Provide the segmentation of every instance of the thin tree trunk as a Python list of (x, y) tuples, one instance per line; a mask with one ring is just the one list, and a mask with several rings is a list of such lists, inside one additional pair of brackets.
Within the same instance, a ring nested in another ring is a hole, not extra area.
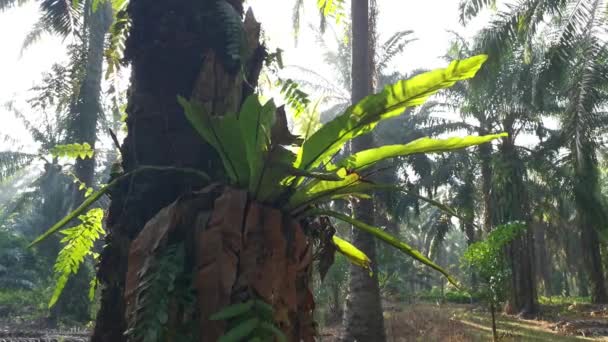
[[(464, 226), (465, 234), (467, 238), (467, 246), (470, 246), (477, 241), (476, 235), (475, 232), (475, 228), (472, 221), (464, 223)], [(470, 277), (471, 285), (471, 289), (475, 292), (477, 289), (477, 273), (475, 272), (471, 272), (471, 279)]]
[[(493, 211), (494, 210), (491, 190), (492, 186), (492, 171), (491, 160), (492, 148), (491, 144), (483, 144), (478, 147), (481, 164), (482, 197), (484, 206), (483, 227), (486, 233), (491, 231), (494, 222)], [(484, 131), (480, 131), (480, 135), (489, 134)]]
[(499, 340), (499, 339), (497, 331), (496, 320), (495, 313), (496, 311), (495, 306), (493, 301), (490, 305), (491, 317), (492, 329), (493, 341), (496, 342)]
[[(349, 290), (345, 312), (345, 329), (343, 340), (348, 341), (385, 341), (384, 322), (377, 276), (377, 271), (371, 277), (369, 272), (352, 265), (350, 269)], [(372, 71), (370, 65), (370, 43), (369, 0), (352, 1), (352, 102), (356, 103), (372, 92)], [(353, 243), (372, 259), (376, 260), (376, 253), (375, 240), (370, 234), (354, 229), (353, 234)], [(357, 203), (354, 207), (354, 213), (357, 219), (367, 222), (373, 222), (374, 214), (374, 205), (372, 200), (364, 200)], [(357, 151), (368, 148), (373, 144), (373, 137), (368, 134), (353, 141), (353, 150)]]
[(545, 233), (546, 225), (541, 222), (536, 222), (534, 225), (534, 241), (536, 245), (535, 249), (536, 261), (536, 268), (540, 276), (540, 280), (542, 280), (544, 293), (545, 296), (552, 296), (551, 275), (550, 277), (553, 266), (550, 259), (549, 253), (547, 253), (547, 246), (545, 240)]

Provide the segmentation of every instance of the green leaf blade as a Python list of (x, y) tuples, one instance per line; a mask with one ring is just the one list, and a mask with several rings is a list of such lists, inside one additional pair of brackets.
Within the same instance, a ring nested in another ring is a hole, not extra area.
[(367, 224), (353, 218), (331, 210), (315, 210), (312, 212), (316, 215), (323, 215), (330, 216), (351, 224), (355, 227), (370, 234), (384, 242), (396, 248), (412, 258), (443, 274), (449, 282), (458, 287), (460, 287), (456, 279), (453, 278), (448, 272), (438, 265), (436, 264), (421, 253), (404, 242), (379, 228)]
[(446, 69), (439, 69), (418, 75), (410, 79), (401, 81), (394, 84), (386, 86), (382, 92), (368, 96), (358, 103), (348, 108), (345, 113), (337, 117), (322, 127), (304, 142), (295, 166), (302, 169), (308, 170), (317, 166), (339, 151), (346, 142), (358, 136), (369, 132), (381, 121), (401, 114), (406, 108), (422, 104), (430, 97), (442, 89), (450, 87), (459, 81), (472, 78), (487, 59), (487, 55), (479, 55), (467, 59), (454, 61)]
[(362, 151), (347, 157), (337, 162), (336, 165), (329, 165), (327, 169), (329, 171), (339, 167), (343, 167), (350, 170), (359, 171), (372, 166), (376, 163), (387, 159), (419, 153), (444, 152), (455, 150), (486, 143), (499, 138), (508, 136), (507, 132), (493, 135), (477, 136), (455, 137), (445, 139), (434, 139), (427, 137), (421, 138), (407, 144), (399, 145), (388, 145)]

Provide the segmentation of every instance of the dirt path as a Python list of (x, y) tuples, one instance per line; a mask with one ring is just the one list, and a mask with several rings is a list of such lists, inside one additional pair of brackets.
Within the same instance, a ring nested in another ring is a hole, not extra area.
[[(490, 314), (469, 305), (447, 304), (443, 305), (421, 304), (404, 306), (391, 305), (392, 309), (385, 312), (385, 324), (388, 342), (407, 342), (412, 341), (435, 342), (488, 341), (492, 339)], [(586, 311), (569, 312), (561, 309), (556, 314), (554, 308), (547, 308), (548, 316), (538, 320), (525, 320), (514, 317), (499, 315), (497, 324), (501, 341), (550, 341), (554, 342), (577, 341), (608, 341), (608, 336), (580, 336), (581, 332), (603, 332), (603, 327), (608, 328), (608, 317), (590, 317)], [(323, 331), (323, 335), (320, 341), (327, 342), (335, 342), (339, 333), (339, 327), (332, 327)], [(568, 325), (571, 329), (562, 329)], [(592, 330), (584, 330), (591, 326)], [(583, 324), (577, 326), (577, 322)], [(581, 328), (580, 332), (576, 327)]]

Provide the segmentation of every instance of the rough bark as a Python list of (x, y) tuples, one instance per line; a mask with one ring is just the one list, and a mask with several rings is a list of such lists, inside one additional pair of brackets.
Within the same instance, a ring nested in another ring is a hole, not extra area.
[[(501, 224), (513, 221), (521, 221), (526, 223), (528, 227), (522, 235), (512, 241), (505, 249), (511, 271), (511, 279), (508, 296), (507, 313), (514, 313), (526, 316), (535, 315), (538, 311), (534, 264), (534, 246), (533, 233), (530, 227), (530, 208), (524, 183), (525, 171), (522, 166), (522, 162), (515, 148), (514, 138), (512, 134), (504, 139), (500, 151), (505, 174), (501, 186), (503, 196), (500, 207)], [(513, 125), (506, 122), (504, 127), (509, 128)]]
[(534, 232), (535, 252), (536, 268), (539, 279), (542, 283), (545, 296), (551, 296), (553, 292), (552, 291), (551, 277), (552, 265), (549, 253), (547, 253), (547, 248), (545, 234), (546, 224), (539, 222), (535, 222), (533, 226)]
[(600, 250), (600, 243), (598, 233), (592, 222), (587, 221), (581, 224), (581, 238), (584, 264), (587, 272), (589, 282), (591, 298), (591, 303), (608, 303), (608, 294), (606, 291), (605, 280), (603, 272), (603, 267)]
[[(481, 164), (482, 195), (484, 207), (483, 228), (487, 233), (491, 231), (495, 220), (492, 210), (493, 210), (492, 189), (492, 171), (491, 160), (492, 148), (491, 144), (483, 144), (478, 147)], [(481, 136), (489, 133), (484, 130), (479, 132)]]
[[(97, 122), (102, 113), (101, 98), (101, 89), (103, 73), (103, 62), (105, 42), (105, 36), (112, 22), (112, 10), (110, 1), (99, 5), (98, 11), (92, 12), (90, 5), (91, 1), (87, 1), (88, 8), (91, 12), (87, 14), (86, 40), (87, 53), (84, 78), (81, 84), (78, 98), (73, 109), (74, 118), (71, 122), (70, 129), (73, 141), (80, 143), (88, 143), (94, 149), (97, 138)], [(78, 158), (75, 163), (74, 172), (77, 177), (89, 187), (93, 184), (95, 169), (95, 156), (91, 158), (83, 159)], [(79, 190), (78, 185), (73, 188), (73, 207), (80, 205), (84, 199), (84, 191)]]
[[(349, 293), (346, 301), (345, 318), (345, 329), (343, 340), (348, 341), (385, 341), (384, 323), (377, 277), (377, 271), (371, 277), (369, 272), (358, 267), (350, 266)], [(372, 91), (372, 76), (370, 50), (370, 43), (369, 0), (352, 2), (352, 102), (356, 103)], [(371, 260), (376, 260), (376, 253), (375, 240), (370, 234), (354, 229), (352, 243), (369, 256)], [(365, 222), (374, 222), (374, 207), (373, 200), (364, 200), (354, 204), (354, 216)], [(352, 146), (353, 150), (357, 151), (368, 148), (374, 143), (371, 135), (367, 135), (354, 140)]]
[[(206, 104), (216, 108), (225, 107), (226, 95), (251, 92), (257, 83), (256, 68), (249, 68), (248, 79), (244, 84), (235, 82), (236, 76), (221, 72), (220, 62), (214, 59), (214, 50), (218, 45), (209, 32), (214, 32), (211, 21), (205, 20), (213, 10), (217, 1), (176, 0), (169, 2), (161, 2), (150, 0), (131, 0), (128, 10), (133, 23), (125, 54), (132, 67), (127, 120), (128, 134), (121, 148), (123, 170), (128, 173), (141, 165), (151, 165), (185, 167), (203, 170), (212, 176), (221, 176), (222, 167), (216, 154), (198, 135), (187, 121), (176, 99), (178, 95), (188, 98), (206, 82), (198, 77), (207, 70), (217, 71), (216, 78), (207, 80), (207, 89), (216, 89), (216, 96), (209, 99)], [(181, 195), (203, 186), (203, 182), (198, 178), (163, 172), (148, 172), (135, 176), (110, 193), (112, 201), (108, 213), (106, 246), (102, 253), (98, 274), (102, 287), (101, 309), (98, 314), (92, 342), (116, 342), (125, 341), (124, 333), (126, 329), (124, 292), (129, 245), (151, 218)], [(252, 64), (257, 65), (263, 62), (263, 48), (259, 47), (253, 55), (258, 61)], [(228, 1), (238, 13), (242, 15), (242, 1)]]
[(574, 167), (574, 200), (576, 204), (577, 218), (581, 240), (581, 252), (583, 256), (583, 263), (588, 279), (592, 303), (608, 303), (608, 296), (601, 255), (601, 246), (598, 232), (608, 221), (608, 216), (601, 199), (598, 182), (599, 176), (597, 168), (597, 161), (594, 149), (590, 143), (583, 143), (582, 146), (574, 146), (580, 151), (572, 156)]

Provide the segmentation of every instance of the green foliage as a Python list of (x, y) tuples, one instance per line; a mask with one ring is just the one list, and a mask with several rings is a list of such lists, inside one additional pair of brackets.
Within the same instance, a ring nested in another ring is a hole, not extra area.
[(243, 27), (241, 16), (228, 1), (214, 1), (215, 5), (214, 11), (210, 14), (213, 24), (212, 28), (214, 41), (216, 46), (216, 50), (219, 54), (223, 62), (226, 69), (234, 72), (240, 69), (245, 56), (246, 43), (245, 33)]
[(345, 112), (326, 124), (302, 144), (296, 163), (297, 167), (308, 169), (328, 161), (348, 141), (360, 135), (368, 133), (381, 121), (402, 114), (406, 108), (423, 104), (432, 95), (442, 89), (450, 87), (458, 81), (468, 79), (473, 77), (487, 58), (484, 54), (459, 61), (453, 61), (446, 69), (439, 69), (418, 75), (408, 80), (403, 80), (391, 85), (386, 86), (382, 92), (368, 96), (358, 103), (348, 108)]
[(119, 69), (125, 65), (123, 58), (126, 40), (131, 27), (131, 20), (126, 9), (126, 5), (127, 1), (122, 1), (122, 3), (117, 2), (116, 0), (115, 15), (114, 21), (110, 27), (109, 32), (108, 44), (104, 53), (107, 66), (106, 78), (110, 78), (111, 76), (116, 74)]
[(91, 256), (95, 254), (92, 250), (94, 244), (105, 232), (102, 226), (103, 213), (102, 209), (95, 208), (91, 210), (84, 215), (79, 216), (80, 224), (74, 227), (66, 229), (60, 232), (64, 235), (60, 242), (65, 245), (59, 253), (54, 267), (55, 279), (56, 282), (55, 289), (49, 303), (49, 308), (55, 304), (62, 292), (70, 276), (77, 273), (86, 256)]
[[(188, 119), (203, 138), (219, 153), (231, 183), (241, 187), (246, 187), (256, 200), (274, 203), (296, 214), (314, 205), (329, 201), (337, 195), (360, 194), (383, 188), (370, 182), (364, 176), (352, 171), (373, 166), (383, 160), (413, 153), (433, 151), (446, 151), (487, 142), (505, 135), (459, 138), (443, 140), (422, 139), (407, 145), (389, 146), (345, 157), (339, 166), (328, 164), (329, 159), (350, 140), (360, 135), (368, 133), (381, 121), (402, 114), (405, 108), (422, 104), (426, 99), (440, 90), (451, 86), (458, 81), (473, 77), (487, 58), (484, 54), (459, 61), (454, 61), (446, 68), (420, 74), (412, 78), (385, 87), (382, 92), (367, 97), (305, 139), (301, 146), (297, 146), (294, 139), (286, 139), (276, 132), (288, 130), (285, 123), (275, 129), (274, 114), (276, 109), (271, 101), (262, 106), (256, 96), (246, 99), (240, 113), (225, 113), (222, 117), (208, 113), (202, 106), (178, 97)], [(456, 283), (445, 271), (413, 248), (383, 231), (337, 213), (311, 210), (307, 214), (326, 214), (354, 224), (357, 228), (365, 230), (417, 260), (448, 276), (451, 282)], [(322, 164), (327, 172), (334, 172), (338, 180), (330, 180), (309, 176)], [(289, 165), (305, 172), (305, 176), (293, 176), (293, 172), (285, 173), (285, 169), (272, 166), (277, 165)], [(279, 189), (261, 197), (258, 189)], [(290, 149), (279, 148), (276, 144), (292, 144)]]
[(160, 254), (156, 256), (150, 266), (143, 270), (143, 274), (139, 274), (140, 282), (137, 291), (136, 320), (126, 333), (129, 337), (135, 340), (142, 340), (147, 342), (166, 341), (167, 336), (166, 326), (169, 320), (170, 312), (170, 300), (175, 297), (181, 304), (188, 303), (193, 304), (195, 299), (189, 286), (183, 286), (189, 282), (184, 281), (185, 249), (183, 244), (173, 244), (164, 249)]
[(481, 294), (494, 302), (503, 301), (506, 289), (506, 282), (510, 276), (509, 271), (510, 269), (505, 258), (504, 249), (511, 241), (519, 236), (525, 231), (526, 227), (525, 223), (516, 221), (496, 227), (488, 236), (484, 241), (477, 242), (469, 246), (462, 257), (463, 265), (479, 275), (485, 286), (485, 292)]
[[(317, 6), (321, 13), (323, 18), (327, 17), (334, 18), (338, 24), (346, 15), (345, 10), (345, 0), (317, 0)], [(324, 26), (324, 22), (322, 18), (322, 27)]]
[(35, 159), (35, 155), (19, 152), (5, 151), (0, 153), (0, 183), (4, 181), (17, 173), (22, 170), (29, 165)]
[(337, 251), (342, 254), (352, 263), (358, 266), (365, 268), (371, 272), (371, 260), (368, 256), (353, 245), (347, 241), (342, 239), (335, 235), (332, 238)]
[(449, 282), (458, 287), (458, 282), (444, 269), (433, 262), (421, 253), (396, 237), (379, 228), (371, 226), (346, 215), (337, 212), (326, 210), (314, 210), (311, 214), (318, 215), (324, 215), (334, 217), (348, 223), (352, 224), (353, 226), (370, 234), (376, 238), (396, 248), (405, 254), (427, 266), (432, 268), (444, 275), (448, 280)]
[(94, 152), (90, 145), (86, 142), (82, 144), (76, 143), (61, 145), (57, 145), (52, 148), (50, 152), (55, 157), (65, 157), (75, 159), (79, 158), (81, 159), (92, 158), (94, 153)]
[(551, 297), (543, 296), (539, 296), (539, 303), (543, 305), (560, 305), (575, 304), (573, 303), (580, 304), (587, 304), (591, 303), (591, 297), (583, 297), (561, 296), (549, 296)]
[(209, 176), (203, 172), (197, 169), (154, 166), (140, 166), (140, 167), (128, 173), (121, 175), (88, 196), (82, 204), (60, 220), (45, 232), (30, 243), (30, 247), (39, 243), (58, 231), (79, 215), (83, 214), (87, 208), (88, 208), (111, 189), (119, 184), (126, 179), (142, 172), (151, 171), (155, 171), (174, 172), (190, 174), (200, 178), (206, 181), (209, 181)]
[(73, 173), (72, 172), (68, 172), (68, 173), (72, 178), (74, 184), (78, 184), (78, 189), (79, 191), (83, 191), (85, 192), (84, 196), (85, 198), (90, 196), (94, 191), (94, 189), (90, 187), (89, 187)]
[(440, 302), (444, 301), (449, 303), (466, 304), (471, 303), (475, 298), (471, 296), (471, 294), (463, 290), (450, 290), (446, 291), (442, 294), (439, 288), (435, 287), (429, 291), (424, 291), (418, 294), (418, 298), (425, 301)]
[(281, 80), (280, 78), (278, 84), (281, 86), (280, 91), (281, 95), (285, 98), (286, 103), (294, 110), (294, 117), (299, 117), (306, 109), (310, 104), (310, 100), (308, 94), (301, 90), (300, 86), (293, 79)]
[(259, 299), (252, 299), (246, 302), (234, 304), (226, 307), (209, 318), (212, 320), (227, 320), (229, 323), (226, 333), (217, 342), (236, 342), (245, 340), (250, 341), (258, 340), (263, 342), (275, 339), (279, 341), (288, 341), (283, 332), (275, 326), (272, 306)]
[(18, 235), (13, 232), (0, 228), (0, 288), (8, 290), (34, 290), (39, 283), (40, 277), (43, 272), (41, 265), (37, 259), (38, 256), (35, 250), (27, 249), (27, 240), (23, 237)]
[(479, 137), (471, 136), (461, 138), (457, 137), (446, 139), (434, 139), (426, 137), (418, 139), (410, 143), (403, 145), (387, 145), (358, 152), (337, 162), (335, 166), (327, 166), (328, 169), (339, 167), (343, 167), (349, 170), (356, 171), (361, 171), (381, 161), (386, 159), (405, 156), (419, 153), (442, 152), (464, 148), (489, 142), (498, 138), (509, 136), (505, 133), (489, 135)]
[[(412, 247), (380, 229), (355, 220), (335, 212), (310, 210), (315, 206), (334, 200), (336, 196), (365, 195), (376, 190), (388, 189), (388, 187), (371, 182), (362, 174), (328, 164), (332, 156), (337, 152), (351, 139), (370, 132), (379, 122), (402, 114), (406, 108), (422, 104), (426, 99), (440, 90), (451, 86), (458, 81), (473, 77), (487, 58), (484, 54), (459, 61), (454, 61), (446, 68), (420, 74), (408, 80), (404, 80), (385, 87), (382, 92), (367, 97), (319, 129), (299, 145), (299, 140), (289, 133), (285, 116), (276, 115), (277, 109), (272, 101), (262, 105), (256, 95), (247, 98), (239, 113), (207, 113), (201, 105), (178, 97), (187, 118), (203, 139), (216, 149), (222, 160), (230, 183), (239, 187), (248, 189), (252, 197), (260, 202), (269, 203), (300, 217), (313, 214), (329, 215), (350, 223), (359, 229), (366, 231), (413, 258), (447, 276), (449, 281), (456, 284), (455, 280), (444, 270)], [(487, 142), (503, 135), (442, 140), (420, 140), (407, 147), (401, 146), (396, 151), (380, 150), (379, 157), (361, 157), (365, 165), (354, 164), (368, 168), (381, 161), (405, 154), (430, 151), (446, 151)], [(36, 244), (62, 227), (82, 212), (111, 188), (127, 177), (145, 170), (163, 170), (182, 171), (201, 174), (195, 170), (146, 166), (115, 179), (109, 184), (89, 196), (80, 207), (65, 217), (32, 243)], [(265, 326), (261, 320), (256, 326)]]

